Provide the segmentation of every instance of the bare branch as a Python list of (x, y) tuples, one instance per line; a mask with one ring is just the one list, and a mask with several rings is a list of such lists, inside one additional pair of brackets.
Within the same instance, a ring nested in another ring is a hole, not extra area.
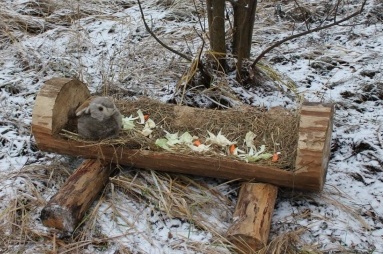
[(333, 23), (323, 26), (317, 27), (313, 29), (293, 35), (287, 37), (277, 42), (270, 46), (260, 53), (256, 59), (254, 61), (251, 66), (251, 68), (254, 68), (257, 63), (268, 53), (275, 48), (286, 42), (299, 37), (304, 36), (311, 33), (320, 31), (340, 24), (362, 13), (366, 4), (367, 0), (364, 0), (359, 10), (342, 19), (338, 21), (335, 20)]
[(147, 31), (159, 44), (168, 50), (177, 55), (185, 59), (190, 62), (192, 61), (192, 58), (191, 58), (184, 54), (176, 50), (175, 50), (164, 43), (153, 33), (146, 22), (142, 8), (140, 0), (137, 0), (139, 7), (142, 19), (145, 27)]
[(203, 23), (201, 20), (201, 15), (199, 14), (196, 2), (196, 0), (193, 0), (193, 2), (196, 13), (198, 13), (197, 18), (198, 18), (198, 22), (203, 33), (207, 32), (206, 31), (205, 24), (205, 18)]

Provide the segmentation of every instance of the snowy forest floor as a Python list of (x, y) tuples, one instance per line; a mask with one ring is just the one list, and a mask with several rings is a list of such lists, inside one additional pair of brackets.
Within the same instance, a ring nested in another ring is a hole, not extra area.
[[(88, 85), (92, 93), (106, 93), (120, 99), (147, 96), (166, 102), (174, 100), (178, 83), (191, 65), (159, 45), (145, 30), (136, 1), (124, 0), (113, 1), (101, 0), (67, 1), (43, 0), (5, 0), (0, 3), (0, 233), (0, 253), (232, 253), (232, 247), (225, 238), (225, 233), (230, 225), (240, 182), (170, 174), (120, 167), (120, 173), (113, 177), (78, 229), (69, 237), (60, 239), (54, 230), (44, 227), (39, 218), (41, 210), (82, 160), (37, 150), (30, 128), (33, 105), (37, 94), (43, 83), (53, 77), (77, 77)], [(280, 73), (285, 84), (292, 80), (296, 85), (294, 93), (308, 101), (336, 103), (331, 155), (325, 187), (322, 193), (307, 193), (289, 189), (280, 189), (272, 220), (269, 250), (275, 253), (383, 253), (383, 67), (383, 0), (368, 0), (365, 11), (345, 24), (288, 41), (267, 54), (265, 60)], [(184, 0), (162, 1), (146, 0), (142, 2), (146, 18), (153, 32), (168, 45), (193, 57), (198, 55), (202, 42), (197, 33), (203, 34), (201, 23), (207, 27), (203, 1), (194, 2)], [(313, 16), (308, 25), (315, 27), (333, 1), (265, 1), (259, 1), (253, 38), (252, 59), (274, 42), (305, 29), (307, 25), (296, 16), (296, 2), (307, 8)], [(297, 99), (271, 87), (241, 87), (233, 85), (231, 90), (239, 102), (262, 108), (278, 106), (294, 109)], [(358, 9), (362, 1), (346, 0), (339, 6), (339, 15), (344, 16)], [(203, 91), (190, 97), (197, 106), (212, 106)], [(174, 187), (170, 192), (167, 187), (171, 183)]]

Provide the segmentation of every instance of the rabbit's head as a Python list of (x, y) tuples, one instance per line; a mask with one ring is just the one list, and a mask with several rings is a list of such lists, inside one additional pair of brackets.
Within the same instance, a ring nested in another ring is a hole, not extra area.
[(115, 105), (111, 99), (107, 97), (92, 97), (87, 106), (85, 102), (85, 104), (82, 108), (82, 109), (78, 110), (76, 114), (77, 116), (81, 116), (83, 114), (90, 114), (92, 118), (94, 118), (98, 120), (99, 121), (103, 121), (109, 118), (115, 114), (118, 111)]

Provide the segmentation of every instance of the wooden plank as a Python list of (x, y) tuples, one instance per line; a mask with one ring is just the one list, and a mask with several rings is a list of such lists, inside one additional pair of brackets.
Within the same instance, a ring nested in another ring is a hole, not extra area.
[(277, 187), (270, 184), (254, 183), (244, 183), (241, 187), (237, 203), (233, 217), (233, 224), (228, 230), (227, 237), (238, 249), (242, 253), (255, 253), (267, 245), (271, 223), (271, 219), (273, 213), (278, 191)]

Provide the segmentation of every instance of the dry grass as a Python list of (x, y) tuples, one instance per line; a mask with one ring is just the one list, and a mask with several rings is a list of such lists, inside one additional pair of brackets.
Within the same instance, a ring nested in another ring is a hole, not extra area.
[[(169, 231), (169, 239), (163, 243), (172, 245), (173, 250), (183, 250), (186, 244), (188, 250), (207, 254), (230, 253), (236, 249), (225, 237), (226, 232), (231, 223), (235, 202), (236, 193), (239, 186), (238, 182), (201, 181), (196, 177), (174, 174), (158, 173), (153, 171), (121, 169), (119, 174), (111, 178), (108, 184), (100, 197), (91, 208), (79, 226), (72, 235), (63, 238), (56, 230), (43, 227), (39, 219), (40, 212), (46, 203), (46, 199), (57, 191), (72, 170), (60, 163), (52, 166), (33, 165), (24, 167), (16, 174), (12, 173), (1, 177), (1, 184), (7, 183), (7, 195), (1, 190), (0, 197), (8, 202), (2, 202), (0, 211), (0, 232), (3, 236), (0, 242), (0, 250), (5, 253), (91, 253), (114, 249), (118, 253), (131, 253), (125, 244), (120, 240), (140, 235), (143, 242), (151, 242), (151, 236), (142, 232), (142, 225), (135, 222), (134, 217), (150, 216), (146, 219), (151, 223), (159, 219), (163, 221), (175, 218), (188, 223), (194, 227), (190, 230), (208, 232), (211, 236), (208, 244), (185, 238), (180, 238), (176, 231)], [(300, 235), (307, 229), (301, 228), (273, 238), (269, 245), (257, 253), (261, 254), (272, 253), (321, 253), (313, 246), (301, 246)], [(115, 224), (114, 229), (127, 229), (123, 233), (108, 235), (103, 232), (101, 224), (105, 214), (112, 214), (109, 223)], [(141, 207), (153, 207), (149, 216), (142, 212)], [(174, 236), (179, 238), (177, 244), (171, 241)]]
[[(197, 231), (212, 235), (207, 244), (186, 238), (180, 238), (179, 242), (170, 246), (175, 250), (183, 250), (184, 245), (191, 251), (210, 254), (231, 253), (235, 248), (225, 239), (225, 233), (231, 221), (238, 184), (234, 182), (217, 182), (211, 179), (204, 179), (182, 175), (173, 175), (151, 171), (141, 171), (122, 169), (119, 175), (112, 177), (98, 201), (93, 205), (77, 230), (70, 237), (62, 238), (55, 230), (42, 227), (39, 215), (47, 200), (59, 189), (73, 169), (60, 162), (49, 166), (36, 165), (23, 167), (19, 172), (1, 173), (0, 184), (6, 188), (0, 189), (0, 253), (93, 253), (113, 249), (117, 253), (132, 253), (134, 241), (130, 238), (138, 234), (147, 242), (151, 243), (151, 229), (149, 224), (145, 232), (132, 219), (141, 218), (143, 210), (150, 208), (154, 214), (161, 214), (163, 220), (174, 218), (193, 225)], [(82, 34), (73, 25), (77, 21), (94, 15), (99, 20), (110, 20), (110, 14), (129, 7), (133, 1), (109, 1), (105, 0), (81, 1), (63, 1), (36, 0), (34, 1), (22, 1), (21, 5), (9, 9), (9, 3), (0, 3), (0, 49), (20, 41), (23, 37), (32, 36), (53, 28), (60, 28), (51, 36), (62, 37), (65, 32), (73, 34), (71, 45), (73, 52), (67, 51), (61, 55), (50, 56), (47, 65), (42, 68), (40, 78), (45, 77), (46, 73), (64, 76), (76, 75), (93, 81), (92, 76), (102, 75), (101, 79), (94, 79), (104, 86), (107, 93), (118, 93), (118, 97), (142, 94), (159, 95), (150, 91), (144, 84), (156, 84), (159, 92), (162, 84), (177, 83), (188, 64), (169, 57), (164, 68), (158, 65), (155, 59), (162, 59), (166, 51), (162, 49), (152, 40), (145, 40), (140, 47), (123, 45), (116, 51), (99, 51), (106, 58), (96, 63), (101, 66), (96, 73), (86, 73), (75, 53), (83, 52), (82, 46), (92, 47), (86, 33)], [(257, 145), (265, 144), (273, 152), (278, 142), (283, 158), (278, 166), (282, 168), (291, 168), (295, 154), (296, 116), (275, 114), (278, 119), (272, 119), (264, 112), (239, 117), (234, 110), (223, 119), (210, 114), (187, 122), (181, 127), (172, 125), (173, 106), (159, 104), (150, 104), (146, 101), (140, 101), (130, 104), (118, 104), (125, 116), (134, 113), (139, 109), (149, 113), (156, 123), (161, 123), (168, 132), (187, 131), (204, 138), (207, 129), (216, 134), (220, 129), (230, 139), (240, 142), (244, 135), (250, 128), (258, 135)], [(299, 237), (306, 229), (299, 229), (273, 237), (270, 243), (261, 253), (321, 253), (313, 246), (305, 246), (305, 242)], [(176, 42), (176, 47), (184, 47), (182, 43), (186, 41), (191, 52), (195, 54), (200, 48), (200, 43), (195, 43), (195, 34), (183, 30), (171, 31), (164, 29), (162, 24), (153, 24), (154, 31), (169, 42)], [(190, 9), (185, 10), (183, 6), (191, 2), (184, 1), (164, 1), (164, 6), (173, 11), (164, 18), (165, 21), (190, 19)], [(232, 91), (223, 80), (218, 77), (210, 90), (203, 91), (204, 95), (214, 100), (217, 93), (221, 96), (228, 96)], [(39, 54), (44, 54), (44, 47), (37, 49), (24, 48), (23, 54), (41, 57), (36, 60), (26, 58), (26, 66), (34, 66), (36, 61), (47, 61)], [(112, 236), (105, 234), (101, 226), (108, 223), (116, 223), (115, 227), (128, 228), (124, 233)], [(354, 208), (346, 206), (333, 199), (327, 199), (325, 194), (320, 198), (353, 215), (356, 219), (360, 218)], [(126, 135), (124, 143), (136, 142), (137, 148), (147, 147), (151, 140), (140, 140), (135, 136)], [(278, 24), (272, 27), (263, 24), (257, 27), (257, 32), (267, 27), (267, 33), (278, 33), (282, 31)], [(266, 45), (268, 38), (267, 34), (256, 38), (256, 43)], [(265, 73), (277, 81), (282, 81), (266, 66)], [(102, 220), (107, 212), (112, 212), (111, 220), (106, 222)], [(159, 137), (164, 134), (159, 128), (155, 135)], [(273, 19), (266, 19), (265, 23), (273, 24)], [(121, 240), (129, 239), (130, 246)], [(271, 1), (263, 1), (259, 4), (266, 4)], [(136, 59), (127, 63), (126, 59)], [(282, 85), (290, 85), (289, 80)]]
[[(287, 170), (293, 170), (295, 161), (298, 137), (298, 132), (299, 118), (297, 113), (278, 108), (270, 111), (262, 111), (249, 107), (243, 107), (238, 109), (220, 110), (197, 109), (187, 108), (181, 112), (178, 107), (170, 104), (166, 104), (150, 99), (142, 99), (135, 101), (118, 101), (117, 106), (123, 115), (127, 116), (131, 115), (136, 116), (138, 108), (145, 114), (149, 114), (151, 119), (155, 122), (157, 126), (154, 130), (150, 138), (142, 135), (140, 131), (134, 130), (123, 131), (118, 138), (109, 140), (103, 140), (98, 144), (122, 145), (131, 149), (140, 149), (167, 152), (154, 144), (156, 139), (165, 137), (165, 131), (172, 133), (180, 133), (188, 132), (193, 136), (197, 136), (203, 144), (208, 137), (208, 131), (215, 134), (221, 131), (229, 140), (237, 142), (239, 149), (247, 150), (244, 140), (247, 132), (251, 131), (255, 133), (254, 143), (257, 148), (262, 145), (266, 145), (266, 152), (273, 154), (277, 152), (281, 152), (280, 159), (276, 162), (271, 162), (271, 160), (260, 160), (253, 163), (275, 167)], [(194, 152), (187, 147), (179, 146), (173, 152), (188, 154), (193, 154), (197, 156), (223, 156), (226, 158), (239, 159), (233, 156), (228, 156), (226, 151), (219, 147), (212, 147), (211, 151), (202, 153)], [(66, 132), (62, 134), (71, 139), (79, 139), (76, 134), (70, 132)], [(91, 144), (95, 142), (88, 142)]]
[[(4, 253), (13, 253), (17, 252), (30, 253), (87, 253), (91, 250), (100, 250), (112, 247), (127, 252), (123, 244), (116, 244), (123, 238), (140, 234), (150, 243), (150, 239), (141, 233), (142, 229), (127, 217), (127, 213), (137, 212), (126, 206), (122, 200), (128, 200), (135, 203), (135, 207), (141, 207), (153, 206), (153, 211), (157, 211), (165, 218), (176, 218), (194, 225), (195, 230), (203, 230), (212, 233), (211, 246), (186, 239), (182, 240), (192, 249), (199, 250), (206, 250), (206, 253), (220, 253), (217, 248), (229, 249), (230, 245), (224, 236), (225, 229), (230, 222), (234, 201), (229, 199), (219, 190), (226, 189), (231, 185), (234, 193), (237, 185), (223, 182), (214, 186), (183, 175), (171, 175), (149, 171), (124, 170), (118, 175), (111, 178), (99, 200), (92, 207), (80, 225), (71, 236), (62, 238), (59, 233), (52, 229), (49, 230), (41, 225), (39, 218), (40, 212), (46, 203), (46, 199), (59, 189), (67, 177), (71, 170), (58, 164), (49, 167), (37, 165), (24, 167), (18, 174), (2, 174), (1, 181), (2, 186), (7, 186), (6, 190), (0, 191), (0, 196), (3, 201), (0, 208), (0, 232), (3, 236), (0, 242), (0, 249)], [(112, 211), (113, 217), (111, 223), (118, 221), (117, 228), (127, 225), (130, 229), (123, 234), (110, 236), (101, 233), (100, 222), (104, 213), (108, 210)]]

